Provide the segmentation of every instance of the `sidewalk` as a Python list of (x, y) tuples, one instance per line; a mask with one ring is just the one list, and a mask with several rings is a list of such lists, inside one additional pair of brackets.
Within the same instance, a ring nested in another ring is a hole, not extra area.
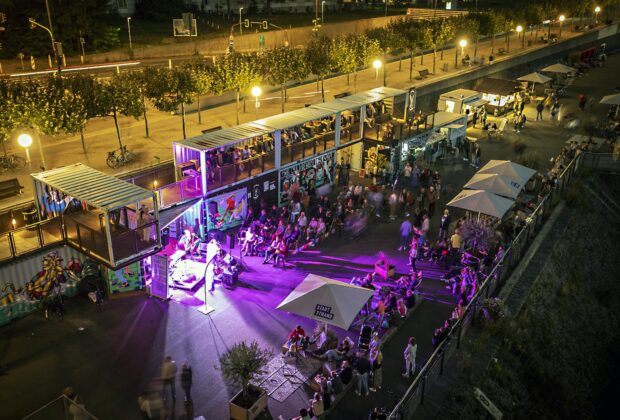
[[(86, 153), (82, 152), (80, 135), (60, 136), (40, 136), (46, 169), (63, 166), (80, 161), (98, 170), (114, 174), (151, 165), (157, 161), (157, 157), (161, 160), (171, 159), (171, 143), (182, 138), (181, 117), (150, 109), (148, 114), (150, 138), (145, 137), (144, 121), (121, 117), (119, 121), (124, 143), (139, 156), (136, 162), (119, 169), (109, 169), (105, 162), (108, 152), (119, 148), (112, 118), (98, 118), (90, 121), (85, 130)], [(399, 62), (388, 63), (387, 85), (396, 88), (405, 88), (415, 85), (419, 87), (464, 72), (476, 70), (477, 66), (454, 68), (454, 48), (444, 51), (444, 59), (440, 60), (441, 52), (437, 53), (437, 73), (421, 81), (408, 79), (409, 60), (402, 60), (402, 71), (398, 72)], [(186, 115), (187, 137), (201, 134), (202, 130), (217, 126), (232, 126), (236, 124), (235, 103), (230, 103), (202, 111), (202, 124), (198, 124), (197, 112)], [(326, 100), (331, 100), (335, 94), (350, 91), (358, 92), (371, 89), (382, 85), (383, 76), (381, 72), (377, 81), (374, 76), (374, 68), (358, 72), (356, 86), (347, 83), (347, 76), (337, 76), (325, 81)], [(17, 177), (25, 188), (23, 195), (0, 201), (0, 209), (9, 208), (19, 203), (31, 200), (33, 184), (28, 173), (38, 172), (42, 164), (36, 145), (30, 148), (32, 166), (16, 173), (8, 171), (0, 176), (0, 180)], [(289, 99), (285, 107), (286, 111), (321, 102), (320, 90), (314, 83), (288, 88)], [(547, 44), (536, 43), (530, 47), (521, 48), (513, 33), (509, 54), (497, 55), (497, 50), (505, 45), (503, 38), (498, 37), (495, 42), (496, 63), (519, 54), (542, 48)], [(274, 93), (266, 93), (261, 101), (258, 117), (262, 118), (282, 112), (279, 94), (276, 88)], [(252, 99), (246, 102), (246, 112), (240, 112), (240, 124), (257, 119)], [(432, 71), (432, 54), (425, 54), (423, 59), (424, 65), (420, 65), (421, 57), (414, 58), (414, 78), (420, 69), (425, 68)], [(478, 57), (489, 57), (491, 40), (479, 43)], [(23, 156), (25, 152), (15, 143), (7, 143), (8, 150)], [(581, 34), (564, 28), (562, 35), (563, 41)], [(465, 52), (473, 56), (473, 46), (468, 46)], [(448, 72), (442, 72), (443, 64), (448, 64)], [(526, 41), (535, 35), (527, 33)]]

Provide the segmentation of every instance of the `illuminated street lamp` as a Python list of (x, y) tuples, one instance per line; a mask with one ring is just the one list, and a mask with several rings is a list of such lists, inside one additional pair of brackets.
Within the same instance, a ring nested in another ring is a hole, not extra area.
[(321, 24), (324, 24), (324, 8), (326, 1), (322, 1), (321, 6)]
[(243, 33), (242, 27), (243, 29), (242, 20), (242, 12), (244, 8), (243, 7), (239, 7), (239, 21), (240, 35), (244, 34)]
[[(523, 31), (523, 27), (520, 25), (518, 25), (515, 29), (518, 35), (518, 39), (519, 37)], [(524, 40), (525, 34), (523, 34), (522, 39), (522, 48), (524, 48)]]
[(251, 88), (251, 93), (255, 98), (255, 103), (256, 117), (258, 120), (258, 112), (260, 107), (260, 103), (259, 98), (262, 93), (262, 90), (260, 86), (255, 86)]
[(381, 60), (377, 59), (373, 61), (373, 67), (375, 70), (375, 80), (378, 80), (378, 74), (379, 70), (382, 66), (382, 64)]
[(26, 153), (26, 160), (29, 165), (31, 161), (29, 153), (29, 148), (32, 144), (33, 140), (31, 136), (29, 134), (25, 133), (20, 135), (19, 136), (17, 140), (19, 145), (25, 149)]
[[(460, 46), (461, 50), (461, 56), (464, 56), (464, 49), (467, 45), (467, 40), (463, 39), (461, 39), (458, 44)], [(455, 49), (455, 68), (458, 67), (458, 49)]]
[(598, 16), (601, 11), (601, 7), (600, 6), (596, 6), (594, 10), (596, 19), (595, 20), (596, 24), (598, 24)]
[(558, 38), (561, 38), (562, 30), (562, 26), (565, 19), (565, 17), (564, 15), (560, 15), (559, 18), (560, 25), (559, 26), (559, 33)]

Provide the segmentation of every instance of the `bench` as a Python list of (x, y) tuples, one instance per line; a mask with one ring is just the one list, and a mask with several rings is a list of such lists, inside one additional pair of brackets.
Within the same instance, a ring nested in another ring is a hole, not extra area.
[(20, 185), (18, 178), (13, 178), (8, 180), (0, 181), (0, 198), (6, 198), (11, 197), (18, 194), (22, 194), (22, 191), (24, 187)]
[(498, 49), (498, 54), (502, 55), (506, 53), (506, 52), (505, 48), (502, 47)]
[(422, 80), (426, 78), (430, 75), (430, 73), (428, 69), (423, 69), (418, 71), (419, 75), (417, 79), (420, 80)]
[(336, 99), (338, 99), (349, 96), (353, 93), (350, 92), (348, 91), (343, 93), (335, 94), (334, 97)]

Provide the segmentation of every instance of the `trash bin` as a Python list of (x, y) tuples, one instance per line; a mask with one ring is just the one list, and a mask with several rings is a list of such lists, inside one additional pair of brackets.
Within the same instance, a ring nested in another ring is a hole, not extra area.
[(33, 224), (37, 222), (37, 212), (36, 208), (31, 208), (23, 210), (22, 209), (22, 214), (25, 224), (25, 225), (29, 225)]

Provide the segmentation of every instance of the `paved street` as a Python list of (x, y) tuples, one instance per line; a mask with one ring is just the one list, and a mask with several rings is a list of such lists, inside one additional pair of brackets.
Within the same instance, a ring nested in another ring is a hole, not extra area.
[[(112, 118), (98, 118), (89, 122), (85, 131), (86, 153), (82, 153), (80, 135), (48, 137), (40, 136), (46, 169), (72, 164), (80, 161), (96, 169), (115, 174), (151, 165), (160, 160), (171, 159), (171, 143), (182, 138), (181, 121), (180, 116), (149, 110), (148, 117), (151, 138), (145, 138), (144, 121), (131, 118), (119, 118), (124, 143), (139, 156), (136, 162), (119, 169), (109, 169), (105, 162), (108, 152), (119, 148), (114, 125)], [(399, 62), (388, 63), (387, 86), (401, 88), (425, 85), (461, 72), (474, 70), (475, 66), (454, 68), (454, 48), (445, 50), (443, 61), (437, 53), (437, 73), (423, 80), (409, 80), (409, 60), (402, 60), (402, 71), (398, 72)], [(202, 124), (198, 124), (198, 115), (194, 112), (187, 115), (187, 136), (199, 135), (202, 130), (218, 126), (228, 127), (236, 124), (235, 103), (219, 104), (223, 101), (231, 101), (232, 95), (225, 96), (204, 98), (202, 104), (210, 109), (202, 112)], [(347, 91), (362, 91), (382, 86), (382, 72), (376, 81), (373, 68), (358, 72), (355, 90), (353, 84), (353, 76), (349, 77), (352, 83), (347, 84), (347, 76), (334, 77), (325, 81), (326, 100), (331, 100), (335, 94)], [(40, 153), (35, 143), (30, 150), (33, 165), (17, 173), (8, 172), (0, 175), (0, 180), (17, 177), (25, 188), (22, 196), (0, 200), (0, 210), (31, 199), (33, 186), (28, 173), (38, 172), (42, 164)], [(320, 92), (315, 82), (288, 89), (289, 100), (286, 104), (286, 111), (322, 101)], [(496, 62), (536, 48), (542, 48), (546, 45), (538, 42), (523, 50), (514, 33), (511, 37), (510, 54), (498, 55), (497, 50), (501, 47), (506, 47), (504, 37), (497, 37), (495, 42)], [(259, 118), (281, 113), (279, 90), (275, 88), (273, 93), (265, 93), (261, 99)], [(413, 76), (417, 78), (418, 70), (425, 69), (432, 71), (432, 54), (427, 54), (422, 58), (416, 56)], [(253, 98), (249, 98), (246, 105), (246, 111), (240, 114), (240, 123), (256, 120)], [(478, 55), (488, 60), (491, 49), (491, 40), (486, 40), (479, 43)], [(14, 142), (7, 144), (9, 150), (24, 156), (23, 150)], [(563, 41), (577, 35), (565, 27), (562, 33)], [(473, 56), (473, 46), (469, 45), (465, 52)], [(526, 40), (533, 39), (535, 33), (526, 33)], [(442, 70), (444, 65), (448, 65), (448, 73)]]

